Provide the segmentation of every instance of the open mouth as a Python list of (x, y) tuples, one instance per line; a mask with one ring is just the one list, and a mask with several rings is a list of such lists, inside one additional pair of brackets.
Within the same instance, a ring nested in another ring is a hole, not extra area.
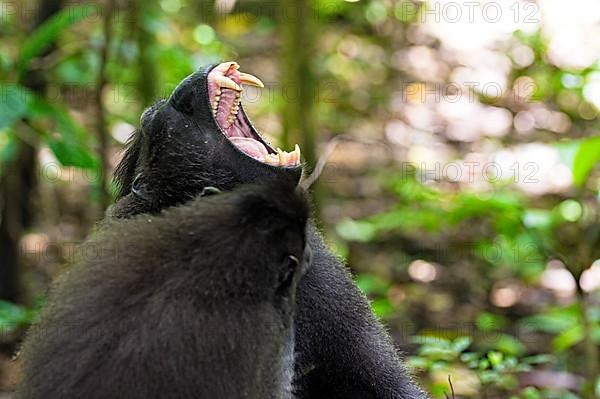
[(257, 77), (239, 71), (239, 65), (235, 62), (226, 62), (218, 65), (211, 70), (208, 75), (208, 83), (209, 103), (212, 110), (213, 118), (225, 136), (241, 151), (247, 155), (266, 164), (283, 167), (296, 167), (300, 165), (300, 147), (296, 144), (294, 150), (289, 153), (278, 148), (274, 149), (263, 139), (251, 124), (242, 107), (241, 102), (242, 85), (249, 85), (263, 88), (264, 84)]

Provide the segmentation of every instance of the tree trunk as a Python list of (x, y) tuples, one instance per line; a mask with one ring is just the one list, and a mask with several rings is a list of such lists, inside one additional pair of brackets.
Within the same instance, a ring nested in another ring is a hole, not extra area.
[(312, 62), (314, 51), (313, 37), (314, 33), (313, 20), (314, 16), (310, 0), (281, 0), (278, 14), (281, 37), (281, 79), (280, 86), (282, 98), (283, 134), (282, 143), (287, 150), (296, 143), (300, 144), (304, 157), (310, 167), (314, 167), (316, 160), (316, 138), (314, 112), (315, 90)]
[(0, 216), (0, 299), (12, 301), (17, 300), (19, 292), (18, 285), (18, 273), (20, 256), (19, 244), (23, 231), (31, 223), (32, 217), (30, 200), (36, 185), (35, 173), (36, 165), (36, 149), (23, 141), (19, 141), (17, 154), (14, 161), (3, 165), (0, 190), (1, 205)]
[(109, 140), (110, 140), (107, 124), (106, 113), (102, 95), (105, 88), (108, 83), (107, 70), (112, 29), (111, 26), (115, 4), (113, 0), (109, 0), (106, 4), (105, 12), (103, 16), (103, 30), (104, 42), (100, 52), (100, 65), (97, 80), (97, 86), (95, 102), (97, 122), (98, 154), (100, 162), (101, 173), (100, 190), (100, 210), (99, 218), (102, 218), (104, 212), (111, 202), (111, 196), (108, 187), (109, 164), (108, 155)]
[[(13, 301), (18, 299), (19, 295), (18, 273), (20, 258), (19, 243), (24, 229), (31, 225), (33, 217), (33, 210), (31, 204), (31, 199), (37, 185), (36, 174), (36, 158), (37, 150), (33, 144), (17, 139), (18, 150), (14, 160), (7, 165), (3, 165), (0, 180), (0, 299)], [(35, 23), (31, 26), (31, 32), (62, 8), (62, 0), (45, 0), (41, 2)], [(28, 71), (22, 84), (33, 91), (41, 94), (45, 93), (46, 83), (43, 75), (37, 71)], [(53, 48), (49, 48), (46, 53), (51, 52)]]
[[(281, 80), (279, 86), (282, 100), (281, 107), (283, 133), (281, 142), (285, 149), (291, 149), (294, 144), (300, 144), (307, 171), (312, 173), (318, 161), (317, 148), (317, 137), (314, 105), (318, 98), (318, 86), (315, 81), (312, 62), (315, 53), (314, 36), (317, 28), (315, 21), (315, 10), (311, 9), (312, 0), (282, 0), (279, 4), (277, 15), (281, 40), (280, 59)], [(317, 180), (311, 187), (315, 216), (320, 214), (321, 192)]]
[(156, 100), (157, 92), (157, 78), (156, 67), (157, 61), (153, 51), (155, 40), (154, 34), (147, 28), (147, 20), (156, 12), (154, 3), (142, 0), (138, 0), (136, 8), (137, 13), (136, 24), (136, 35), (139, 54), (138, 61), (139, 68), (137, 84), (142, 100), (144, 108), (150, 105)]

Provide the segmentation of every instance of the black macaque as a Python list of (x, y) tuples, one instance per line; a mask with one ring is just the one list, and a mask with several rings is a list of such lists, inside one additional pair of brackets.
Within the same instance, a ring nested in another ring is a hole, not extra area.
[[(241, 84), (261, 86), (261, 82), (253, 76), (239, 72), (235, 61), (203, 68), (183, 80), (168, 99), (159, 102), (145, 111), (141, 118), (141, 127), (132, 137), (115, 177), (120, 187), (119, 198), (108, 213), (111, 217), (125, 218), (142, 213), (152, 213), (187, 202), (209, 185), (227, 191), (242, 184), (289, 178), (299, 181), (302, 174), (298, 148), (292, 153), (275, 150), (262, 139), (247, 117), (240, 102)], [(297, 398), (324, 399), (420, 399), (428, 397), (411, 379), (405, 370), (390, 338), (371, 311), (368, 301), (355, 285), (349, 273), (337, 257), (328, 250), (317, 230), (309, 223), (308, 242), (313, 251), (313, 266), (299, 284), (295, 324), (296, 343), (294, 389)]]
[(107, 220), (82, 248), (82, 260), (60, 279), (38, 324), (31, 329), (23, 349), (23, 380), (16, 395), (16, 399), (290, 399), (293, 370), (293, 359), (286, 358), (286, 353), (293, 353), (293, 316), (297, 283), (310, 264), (310, 249), (306, 248), (307, 202), (294, 185), (279, 182), (238, 188), (228, 193), (206, 196), (156, 215), (141, 215), (125, 220)]

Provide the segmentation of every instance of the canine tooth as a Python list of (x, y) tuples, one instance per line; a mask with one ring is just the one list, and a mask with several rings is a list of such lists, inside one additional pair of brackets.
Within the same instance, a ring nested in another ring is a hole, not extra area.
[(238, 92), (242, 91), (242, 88), (234, 81), (230, 78), (225, 76), (215, 76), (215, 81), (219, 87), (230, 88), (228, 89), (234, 90)]
[(253, 75), (245, 73), (239, 72), (239, 77), (242, 83), (253, 86), (264, 88), (264, 83), (258, 78)]
[(299, 164), (300, 162), (300, 147), (296, 144), (293, 151), (286, 153), (285, 161), (287, 166), (294, 166)]

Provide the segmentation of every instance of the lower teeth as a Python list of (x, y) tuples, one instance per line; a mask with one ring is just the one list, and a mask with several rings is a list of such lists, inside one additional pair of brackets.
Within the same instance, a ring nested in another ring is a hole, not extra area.
[(294, 150), (291, 152), (286, 152), (277, 147), (277, 154), (269, 154), (265, 155), (262, 161), (270, 165), (277, 166), (294, 166), (299, 164), (300, 160), (300, 148), (296, 143)]

